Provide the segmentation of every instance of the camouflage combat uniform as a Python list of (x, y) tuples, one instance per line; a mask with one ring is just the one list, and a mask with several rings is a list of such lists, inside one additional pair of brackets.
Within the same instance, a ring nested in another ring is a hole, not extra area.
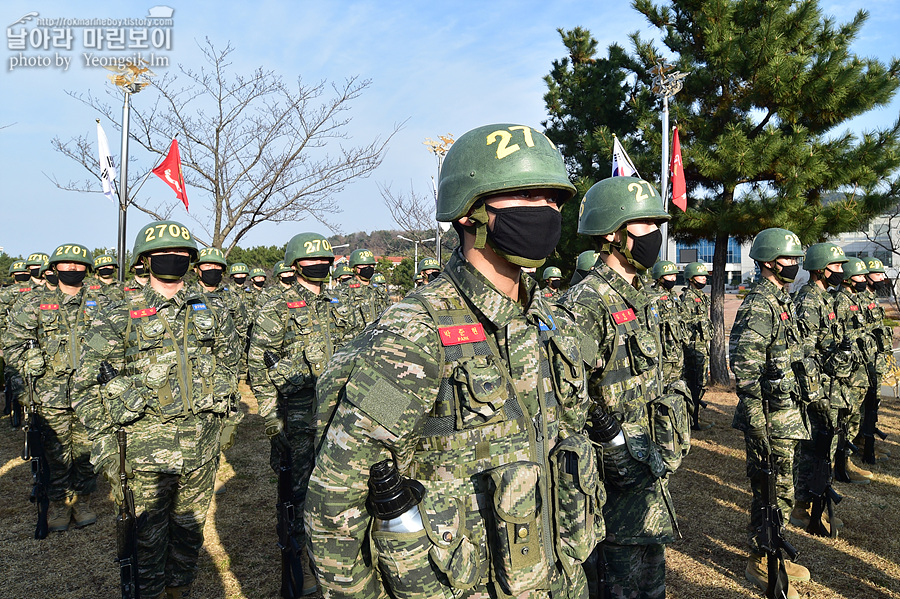
[[(32, 291), (31, 280), (20, 283), (14, 281), (12, 285), (0, 289), (0, 344), (6, 346), (7, 331), (9, 323), (9, 317), (13, 306), (20, 297)], [(19, 397), (24, 389), (21, 377), (14, 364), (12, 364), (4, 349), (3, 358), (3, 379), (7, 405), (12, 397)]]
[(744, 432), (746, 445), (747, 475), (750, 479), (752, 496), (748, 532), (748, 541), (753, 554), (765, 554), (763, 548), (759, 545), (758, 530), (762, 523), (762, 493), (765, 480), (760, 471), (767, 465), (768, 453), (765, 448), (767, 433), (767, 421), (764, 411), (764, 402), (768, 404), (768, 420), (771, 425), (771, 437), (768, 442), (776, 459), (776, 488), (778, 504), (784, 515), (792, 511), (794, 499), (793, 460), (798, 441), (810, 439), (807, 422), (800, 401), (799, 387), (794, 372), (795, 363), (802, 361), (803, 351), (793, 303), (787, 292), (766, 279), (761, 279), (746, 296), (737, 313), (730, 337), (730, 352), (731, 368), (735, 376), (738, 401), (732, 426)]
[(839, 420), (839, 427), (843, 429), (847, 440), (853, 440), (859, 431), (861, 418), (860, 412), (869, 384), (869, 363), (875, 359), (877, 347), (874, 336), (870, 333), (866, 315), (866, 299), (864, 295), (856, 291), (850, 286), (843, 284), (834, 294), (835, 332), (836, 341), (848, 343), (853, 357), (846, 376), (839, 379), (841, 386), (841, 396)]
[(704, 292), (689, 283), (683, 290), (681, 299), (687, 323), (687, 337), (684, 344), (684, 372), (687, 385), (691, 392), (693, 400), (695, 406), (702, 401), (708, 384), (709, 362), (709, 346), (711, 338), (710, 299)]
[(663, 383), (667, 385), (684, 379), (684, 345), (687, 339), (688, 333), (683, 310), (684, 305), (672, 291), (663, 287), (657, 282), (646, 289), (646, 293), (655, 301), (660, 319), (660, 338), (662, 350)]
[[(74, 502), (78, 496), (90, 495), (96, 489), (96, 478), (90, 460), (91, 447), (86, 429), (77, 418), (73, 407), (83, 392), (73, 387), (74, 375), (82, 366), (84, 342), (92, 321), (108, 302), (105, 296), (83, 286), (73, 297), (60, 291), (43, 289), (29, 295), (27, 300), (17, 303), (17, 310), (10, 315), (9, 327), (4, 338), (7, 359), (16, 366), (17, 371), (22, 372), (26, 353), (25, 342), (34, 340), (43, 355), (44, 373), (34, 378), (34, 400), (38, 404), (42, 421), (52, 433), (44, 435), (44, 446), (50, 469), (50, 481), (48, 495), (51, 502)], [(23, 403), (28, 402), (28, 390), (21, 395)]]
[(390, 304), (386, 299), (386, 295), (380, 292), (371, 284), (367, 285), (362, 283), (357, 279), (351, 279), (349, 283), (340, 287), (338, 296), (342, 303), (350, 306), (356, 311), (355, 320), (358, 326), (357, 335), (364, 328), (376, 320)]
[(549, 304), (553, 304), (559, 301), (563, 294), (562, 289), (554, 289), (548, 286), (541, 289), (541, 294), (545, 302)]
[[(309, 488), (306, 521), (321, 582), (328, 597), (386, 597), (385, 585), (397, 598), (586, 597), (585, 579), (580, 563), (588, 556), (603, 528), (598, 509), (603, 500), (591, 446), (582, 431), (586, 404), (583, 364), (569, 327), (544, 304), (534, 281), (523, 273), (519, 282), (525, 307), (497, 291), (457, 250), (440, 277), (390, 308), (377, 323), (339, 352), (318, 382), (319, 422), (332, 422), (320, 447)], [(385, 458), (394, 460), (402, 474), (420, 481), (426, 490), (419, 507), (425, 530), (414, 534), (371, 530), (373, 523), (366, 507), (369, 467)]]
[[(76, 412), (89, 429), (94, 445), (91, 461), (108, 476), (117, 474), (118, 456), (115, 431), (121, 426), (127, 433), (127, 459), (134, 472), (133, 487), (137, 515), (145, 514), (147, 519), (138, 530), (138, 551), (140, 590), (144, 597), (158, 597), (166, 587), (188, 587), (195, 578), (205, 519), (212, 496), (220, 449), (223, 417), (235, 410), (229, 405), (237, 391), (238, 338), (230, 315), (203, 296), (183, 288), (168, 300), (146, 284), (141, 293), (109, 305), (95, 321), (87, 337), (83, 364), (76, 376), (76, 389), (83, 401), (76, 403)], [(109, 362), (119, 374), (96, 393), (97, 376), (101, 361)], [(118, 480), (110, 481), (118, 489)]]
[[(870, 435), (874, 436), (873, 428), (877, 426), (877, 413), (881, 397), (881, 383), (883, 375), (888, 372), (888, 359), (893, 351), (893, 330), (884, 323), (885, 310), (880, 304), (876, 293), (869, 289), (860, 293), (861, 299), (861, 308), (864, 313), (869, 332), (874, 342), (874, 349), (873, 353), (867, 362), (867, 369), (869, 381), (863, 407), (860, 416), (859, 435), (856, 443), (861, 444), (866, 442), (864, 437)], [(865, 420), (875, 413), (875, 421), (867, 428)], [(867, 407), (870, 403), (875, 412), (870, 412)], [(868, 463), (874, 463), (873, 456), (869, 456)], [(874, 438), (867, 442), (874, 444)]]
[(608, 498), (603, 513), (608, 532), (600, 547), (608, 565), (607, 588), (615, 598), (637, 596), (655, 598), (665, 596), (665, 544), (674, 542), (677, 532), (677, 520), (668, 488), (668, 480), (689, 448), (690, 428), (686, 403), (688, 392), (683, 382), (676, 382), (666, 390), (660, 361), (659, 316), (655, 302), (640, 288), (634, 287), (603, 262), (599, 262), (561, 300), (560, 305), (569, 311), (584, 337), (581, 343), (585, 361), (593, 371), (589, 376), (589, 393), (598, 409), (610, 414), (620, 423), (626, 444), (597, 450)]
[[(259, 415), (266, 419), (280, 417), (285, 423), (285, 428), (291, 447), (294, 503), (298, 520), (302, 517), (308, 482), (315, 460), (315, 385), (318, 377), (329, 361), (336, 347), (343, 343), (348, 332), (354, 329), (352, 311), (325, 292), (317, 295), (296, 282), (281, 294), (272, 294), (269, 300), (260, 307), (253, 329), (249, 352), (249, 366), (251, 375), (251, 386), (259, 405)], [(268, 350), (280, 357), (280, 363), (269, 375), (262, 356)], [(273, 442), (270, 459), (273, 470), (278, 471), (280, 451)], [(303, 527), (298, 525), (295, 529), (299, 546), (304, 547), (306, 543)]]

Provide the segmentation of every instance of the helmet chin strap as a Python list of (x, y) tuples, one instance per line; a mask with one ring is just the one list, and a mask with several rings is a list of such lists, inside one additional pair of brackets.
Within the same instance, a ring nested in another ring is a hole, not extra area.
[(474, 209), (466, 216), (474, 224), (463, 227), (466, 230), (475, 235), (474, 249), (483, 249), (487, 241), (487, 226), (489, 219), (485, 204), (482, 203)]
[(616, 233), (622, 232), (622, 240), (618, 242), (604, 240), (600, 251), (611, 255), (614, 248), (625, 258), (628, 263), (640, 272), (647, 271), (646, 267), (638, 263), (633, 257), (631, 252), (627, 247), (628, 235), (627, 224), (619, 229)]

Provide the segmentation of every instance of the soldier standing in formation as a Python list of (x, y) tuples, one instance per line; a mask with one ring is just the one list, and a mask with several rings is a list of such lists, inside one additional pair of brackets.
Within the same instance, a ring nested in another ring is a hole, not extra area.
[(647, 289), (648, 295), (656, 301), (660, 319), (660, 337), (662, 349), (663, 382), (667, 385), (684, 379), (684, 346), (688, 337), (684, 304), (673, 292), (678, 272), (677, 266), (669, 261), (659, 260), (652, 268), (651, 275), (654, 285)]
[(435, 279), (440, 274), (441, 268), (440, 262), (435, 258), (431, 257), (427, 257), (420, 260), (417, 266), (417, 273), (421, 275), (425, 278), (425, 282), (429, 282)]
[[(662, 240), (659, 224), (669, 219), (652, 184), (633, 177), (611, 177), (591, 186), (582, 201), (577, 232), (591, 236), (598, 251), (598, 261), (573, 288), (560, 300), (587, 339), (580, 344), (590, 370), (588, 387), (593, 404), (589, 426), (596, 431), (610, 415), (622, 433), (613, 438), (595, 438), (608, 499), (602, 512), (608, 534), (597, 550), (597, 564), (606, 563), (608, 592), (615, 598), (645, 597), (649, 599), (665, 597), (665, 545), (675, 540), (677, 529), (676, 515), (668, 489), (668, 477), (676, 470), (689, 446), (690, 430), (686, 409), (687, 391), (683, 383), (674, 383), (672, 389), (665, 389), (660, 357), (659, 316), (655, 302), (644, 292), (640, 275), (656, 262)], [(663, 419), (668, 419), (667, 427), (660, 426)]]
[(357, 249), (352, 252), (349, 259), (349, 265), (354, 274), (346, 286), (340, 288), (340, 298), (342, 302), (350, 306), (357, 311), (356, 318), (360, 331), (368, 325), (376, 320), (389, 304), (386, 300), (384, 295), (371, 286), (371, 279), (374, 274), (376, 261), (373, 253), (367, 249)]
[(857, 437), (857, 444), (862, 450), (864, 462), (872, 464), (889, 459), (889, 451), (885, 449), (883, 444), (875, 445), (876, 441), (877, 416), (881, 397), (881, 377), (888, 372), (888, 360), (893, 352), (893, 330), (884, 324), (885, 311), (879, 303), (879, 296), (890, 295), (890, 282), (886, 279), (884, 264), (877, 258), (866, 258), (867, 276), (867, 288), (864, 294), (865, 313), (870, 332), (875, 342), (876, 350), (874, 358), (868, 362), (869, 384), (863, 406), (860, 433)]
[(97, 285), (101, 285), (102, 293), (107, 296), (110, 300), (116, 300), (124, 298), (124, 284), (118, 281), (116, 275), (118, 268), (115, 257), (110, 254), (101, 254), (94, 257), (94, 265), (93, 265), (95, 276), (88, 282), (89, 286)]
[[(287, 245), (284, 263), (296, 271), (295, 281), (290, 288), (272, 297), (259, 308), (255, 321), (249, 352), (249, 365), (253, 374), (251, 386), (259, 404), (259, 414), (265, 419), (267, 435), (271, 441), (271, 466), (277, 473), (282, 452), (290, 452), (293, 478), (293, 502), (298, 523), (294, 530), (298, 546), (305, 549), (301, 552), (304, 587), (301, 594), (306, 595), (316, 591), (316, 581), (309, 563), (305, 530), (300, 522), (306, 501), (308, 481), (315, 461), (316, 381), (331, 358), (336, 346), (342, 343), (349, 331), (354, 330), (351, 310), (323, 291), (323, 283), (327, 278), (335, 256), (328, 241), (319, 233), (302, 233), (293, 237)], [(271, 352), (269, 360), (277, 360), (277, 364), (269, 368), (265, 360), (267, 352)]]
[(34, 400), (43, 424), (53, 433), (44, 436), (44, 446), (50, 470), (48, 526), (51, 532), (65, 532), (72, 522), (79, 528), (96, 522), (96, 516), (90, 508), (90, 497), (96, 487), (96, 477), (90, 462), (91, 448), (86, 429), (77, 418), (73, 406), (84, 393), (74, 387), (74, 375), (82, 365), (83, 344), (92, 321), (109, 299), (84, 285), (85, 276), (92, 270), (93, 261), (90, 251), (80, 244), (65, 244), (56, 249), (48, 261), (57, 273), (59, 284), (57, 289), (35, 291), (29, 301), (18, 303), (16, 309), (10, 314), (9, 325), (4, 341), (7, 358), (25, 378), (30, 387), (21, 396), (21, 400), (28, 408)]
[(681, 294), (687, 327), (687, 338), (684, 345), (684, 373), (686, 382), (691, 392), (692, 400), (691, 412), (692, 416), (692, 429), (696, 431), (712, 428), (712, 423), (699, 420), (699, 414), (708, 383), (709, 363), (709, 353), (711, 337), (710, 299), (702, 290), (707, 285), (708, 269), (701, 262), (693, 262), (686, 265), (683, 273), (686, 284)]
[(542, 279), (545, 284), (543, 291), (545, 301), (552, 303), (556, 302), (562, 295), (562, 273), (558, 267), (551, 266), (545, 268), (542, 274)]
[[(589, 517), (601, 498), (592, 448), (582, 431), (587, 406), (583, 365), (568, 323), (543, 302), (535, 281), (521, 272), (522, 266), (539, 266), (555, 247), (562, 226), (558, 207), (575, 194), (558, 151), (542, 133), (527, 127), (504, 124), (480, 127), (460, 137), (446, 155), (440, 175), (437, 220), (454, 224), (462, 242), (439, 277), (393, 306), (336, 358), (318, 382), (319, 421), (331, 423), (321, 444), (309, 489), (306, 519), (321, 583), (332, 597), (463, 597), (585, 597), (586, 587), (581, 564), (594, 545), (598, 524)], [(404, 490), (421, 499), (407, 532), (392, 530), (391, 520), (371, 519), (366, 504), (370, 471), (392, 470), (391, 463), (402, 473)], [(520, 136), (515, 152), (498, 155), (496, 140), (506, 135)], [(370, 529), (376, 552), (369, 552), (366, 540)]]
[[(205, 295), (185, 288), (183, 278), (198, 253), (196, 243), (187, 228), (175, 221), (159, 221), (140, 228), (133, 252), (150, 274), (149, 282), (140, 293), (109, 305), (94, 322), (85, 341), (85, 357), (76, 375), (75, 388), (80, 399), (75, 408), (94, 442), (92, 460), (97, 470), (103, 472), (115, 491), (120, 491), (116, 430), (122, 428), (127, 432), (126, 472), (134, 493), (136, 512), (146, 518), (137, 533), (140, 592), (143, 597), (177, 599), (187, 596), (196, 574), (205, 521), (212, 496), (225, 419), (236, 410), (230, 405), (237, 391), (238, 338), (230, 315)], [(118, 374), (97, 389), (99, 368), (106, 361)]]
[(131, 270), (134, 274), (134, 276), (130, 282), (126, 282), (123, 288), (123, 298), (126, 298), (136, 293), (140, 292), (149, 280), (143, 264), (135, 259), (133, 257), (133, 262), (131, 266)]
[[(748, 580), (765, 591), (768, 583), (767, 561), (762, 539), (764, 470), (768, 467), (770, 453), (774, 455), (777, 501), (782, 514), (791, 514), (794, 500), (794, 454), (799, 441), (810, 439), (801, 406), (801, 398), (794, 371), (795, 366), (804, 356), (793, 303), (786, 288), (795, 279), (799, 269), (797, 259), (804, 255), (798, 236), (785, 229), (769, 228), (755, 236), (749, 254), (761, 270), (760, 279), (744, 299), (737, 313), (730, 337), (731, 369), (735, 376), (738, 401), (732, 426), (745, 434), (747, 471), (752, 493), (748, 539), (750, 554), (745, 572)], [(785, 559), (785, 566), (790, 583), (807, 581), (811, 578), (805, 567)], [(791, 583), (787, 595), (788, 599), (800, 597)]]
[(593, 250), (588, 250), (580, 253), (576, 260), (575, 270), (570, 280), (570, 287), (582, 280), (589, 270), (593, 267), (596, 262), (598, 257), (596, 252)]
[[(830, 465), (837, 446), (835, 431), (840, 403), (840, 385), (835, 379), (842, 367), (834, 359), (840, 351), (835, 342), (833, 327), (835, 316), (832, 298), (827, 290), (840, 285), (843, 278), (842, 265), (848, 261), (842, 249), (831, 243), (818, 243), (807, 248), (802, 267), (809, 272), (810, 279), (796, 294), (794, 300), (797, 316), (797, 324), (805, 358), (804, 367), (799, 374), (799, 384), (810, 430), (811, 440), (801, 440), (796, 452), (797, 472), (794, 507), (790, 514), (791, 523), (806, 530), (810, 523), (816, 472), (818, 444), (823, 437), (830, 439), (827, 459)], [(840, 520), (835, 517), (833, 524), (823, 512), (821, 530), (831, 535), (832, 526), (840, 527)]]

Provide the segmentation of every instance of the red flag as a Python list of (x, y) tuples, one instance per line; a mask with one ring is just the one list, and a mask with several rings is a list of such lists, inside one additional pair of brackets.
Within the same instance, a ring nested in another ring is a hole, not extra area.
[(180, 155), (177, 140), (173, 138), (168, 154), (159, 166), (151, 171), (158, 176), (175, 191), (176, 197), (184, 203), (186, 210), (188, 210), (188, 202), (183, 174), (181, 167)]
[(670, 173), (672, 196), (672, 202), (683, 211), (686, 211), (687, 204), (686, 197), (686, 184), (684, 175), (681, 151), (677, 127), (674, 127), (672, 155), (670, 163)]

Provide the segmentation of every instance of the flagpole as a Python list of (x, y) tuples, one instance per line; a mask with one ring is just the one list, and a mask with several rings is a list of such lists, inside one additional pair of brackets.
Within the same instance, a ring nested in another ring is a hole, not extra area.
[[(668, 211), (668, 196), (667, 192), (668, 180), (668, 168), (669, 110), (668, 99), (681, 90), (686, 73), (672, 72), (675, 68), (660, 61), (651, 71), (653, 75), (653, 82), (652, 91), (661, 98), (663, 103), (662, 118), (662, 132), (661, 191), (665, 210)], [(661, 256), (663, 260), (667, 260), (668, 250), (668, 223), (664, 222), (661, 227), (663, 239)]]
[(117, 250), (119, 268), (118, 277), (120, 282), (124, 282), (126, 270), (125, 258), (126, 254), (126, 222), (128, 202), (128, 151), (130, 104), (130, 92), (126, 88), (124, 92), (122, 137), (120, 161), (121, 180), (119, 199), (118, 237)]

